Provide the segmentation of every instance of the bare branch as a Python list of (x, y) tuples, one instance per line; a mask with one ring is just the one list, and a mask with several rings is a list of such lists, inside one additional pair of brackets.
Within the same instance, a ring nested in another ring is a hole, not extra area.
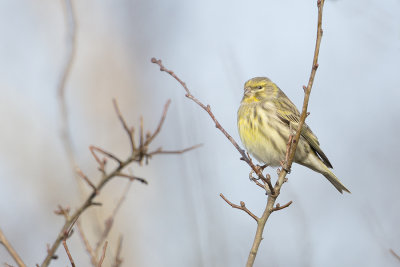
[(157, 151), (150, 152), (149, 151), (148, 156), (151, 156), (159, 154), (181, 154), (197, 148), (202, 146), (202, 144), (198, 144), (184, 149), (178, 150), (162, 150), (162, 148), (161, 147), (156, 150)]
[[(99, 240), (96, 245), (95, 252), (96, 257), (97, 255), (101, 245), (106, 239), (109, 233), (110, 232), (114, 222), (117, 214), (120, 208), (125, 200), (134, 179), (130, 179), (130, 180), (125, 187), (123, 192), (116, 205), (112, 213), (109, 217), (105, 222), (105, 228)], [(117, 258), (119, 257), (117, 254)], [(122, 242), (121, 239), (120, 242)]]
[[(63, 147), (72, 170), (74, 170), (77, 165), (74, 153), (73, 145), (69, 125), (69, 119), (67, 103), (66, 96), (66, 88), (68, 80), (70, 76), (73, 64), (75, 60), (76, 52), (77, 48), (76, 35), (77, 29), (78, 27), (74, 9), (74, 5), (72, 0), (64, 0), (63, 3), (64, 3), (65, 21), (67, 33), (66, 39), (67, 47), (67, 52), (63, 66), (62, 66), (60, 78), (58, 82), (57, 89), (58, 100), (60, 109), (61, 138), (63, 143)], [(77, 182), (81, 194), (83, 194), (82, 184), (79, 179), (75, 172), (74, 176)]]
[(63, 242), (62, 242), (66, 252), (68, 256), (70, 262), (72, 266), (73, 267), (75, 267), (75, 264), (73, 259), (68, 248), (66, 241), (66, 239), (64, 239)]
[[(137, 180), (143, 183), (148, 184), (145, 179), (122, 173), (123, 169), (133, 162), (141, 163), (143, 158), (149, 158), (150, 156), (147, 152), (147, 146), (151, 142), (146, 142), (146, 147), (144, 146), (143, 131), (143, 120), (142, 117), (140, 123), (141, 139), (140, 146), (132, 151), (132, 154), (127, 159), (123, 161), (111, 153), (106, 151), (105, 150), (95, 146), (90, 146), (89, 148), (93, 156), (99, 165), (99, 168), (102, 173), (101, 181), (95, 186), (87, 179), (90, 182), (89, 185), (94, 186), (93, 191), (73, 214), (66, 216), (66, 221), (52, 245), (48, 248), (46, 257), (41, 266), (44, 267), (48, 266), (51, 261), (54, 257), (55, 253), (63, 239), (71, 233), (71, 230), (77, 220), (84, 211), (90, 207), (96, 205), (101, 205), (101, 203), (94, 202), (94, 198), (98, 195), (100, 191), (104, 186), (107, 183), (113, 178), (119, 176), (125, 177), (133, 180)], [(101, 160), (96, 153), (96, 151), (114, 160), (119, 164), (111, 172), (106, 173), (105, 169), (106, 159)], [(129, 129), (125, 122), (125, 121), (121, 114), (120, 121), (121, 119), (124, 129)], [(84, 242), (87, 250), (90, 251), (88, 244), (88, 242)], [(66, 213), (60, 208), (60, 213), (65, 215)], [(81, 175), (84, 180), (85, 175)], [(163, 117), (160, 124), (162, 125)], [(120, 117), (120, 113), (116, 112)], [(156, 136), (157, 134), (158, 128), (156, 130)], [(152, 138), (150, 134), (148, 138)], [(80, 231), (82, 235), (84, 231)], [(85, 237), (81, 239), (85, 241)], [(165, 110), (163, 114), (167, 113)]]
[(91, 147), (93, 146), (89, 146), (89, 149), (94, 158), (99, 165), (99, 170), (103, 173), (105, 173), (105, 168), (106, 160), (104, 159), (105, 160), (100, 160), (100, 159)]
[(137, 180), (142, 183), (147, 185), (148, 183), (146, 179), (135, 176), (122, 173), (118, 172), (115, 175), (115, 176), (128, 178), (131, 180), (129, 181)]
[(144, 131), (143, 118), (141, 115), (140, 120), (140, 132), (139, 147), (142, 148), (144, 147)]
[(392, 255), (398, 260), (400, 261), (400, 256), (393, 250), (391, 249), (389, 250)]
[(122, 236), (120, 236), (118, 241), (118, 245), (116, 254), (115, 259), (113, 266), (114, 267), (119, 267), (122, 263), (122, 259), (120, 257), (121, 252), (122, 248), (122, 243), (123, 239)]
[(97, 264), (98, 264), (93, 250), (88, 240), (85, 235), (82, 227), (79, 220), (76, 223), (78, 230), (80, 236), (82, 241), (83, 241), (85, 248), (89, 255), (91, 260), (91, 262), (93, 266), (97, 266)]
[(14, 260), (17, 264), (18, 266), (22, 267), (26, 267), (25, 263), (22, 260), (18, 254), (9, 242), (5, 236), (1, 229), (0, 230), (0, 244), (2, 244), (6, 249), (10, 255)]
[(57, 89), (61, 112), (62, 118), (62, 134), (64, 142), (64, 147), (66, 150), (72, 165), (74, 165), (72, 148), (72, 144), (68, 126), (69, 122), (68, 117), (67, 106), (65, 98), (65, 91), (66, 83), (69, 77), (73, 63), (75, 58), (76, 50), (76, 30), (77, 26), (74, 9), (73, 5), (72, 0), (65, 0), (65, 15), (67, 27), (67, 39), (68, 49), (67, 54), (60, 79), (58, 85), (58, 89)]
[(159, 133), (162, 127), (166, 117), (169, 106), (171, 102), (170, 98), (166, 103), (164, 107), (164, 109), (159, 123), (156, 129), (152, 135), (150, 135), (149, 139), (148, 137), (144, 144), (145, 147), (149, 145)]
[(307, 110), (308, 106), (309, 99), (315, 76), (317, 70), (319, 65), (318, 63), (318, 59), (321, 41), (323, 32), (322, 27), (322, 20), (323, 8), (325, 0), (317, 0), (318, 12), (317, 35), (314, 54), (312, 68), (307, 86), (305, 90), (303, 85), (303, 88), (305, 91), (302, 110), (299, 123), (297, 132), (292, 142), (290, 142), (291, 146), (289, 156), (287, 163), (287, 169), (290, 170), (294, 157), (298, 142), (300, 138), (302, 128), (305, 122), (305, 120), (308, 114)]
[[(77, 174), (94, 190), (92, 191), (96, 191), (96, 187), (95, 186), (89, 179), (82, 171), (81, 169), (77, 167), (76, 170)], [(96, 193), (97, 195), (97, 192)]]
[(251, 182), (252, 181), (258, 186), (263, 189), (265, 189), (264, 185), (263, 185), (260, 183), (259, 183), (257, 179), (253, 177), (250, 177)]
[(276, 204), (275, 208), (272, 209), (271, 212), (277, 211), (288, 207), (292, 204), (292, 201), (289, 201), (288, 203), (282, 206), (281, 207), (279, 203)]
[(132, 152), (136, 150), (134, 139), (134, 128), (129, 128), (119, 108), (117, 101), (114, 98), (113, 101), (114, 108), (121, 123), (124, 129), (128, 135), (130, 142)]
[(103, 247), (103, 252), (98, 264), (98, 267), (101, 267), (104, 260), (107, 247), (108, 243), (108, 241), (106, 241)]
[[(114, 160), (121, 166), (122, 165), (122, 161), (117, 157), (111, 153), (104, 150), (98, 147), (91, 145), (89, 148), (96, 159), (97, 163), (98, 161), (101, 166), (102, 164), (102, 162), (98, 160), (98, 157), (96, 156), (94, 151), (97, 151)], [(104, 167), (104, 162), (103, 165)]]
[(58, 209), (54, 211), (55, 214), (64, 216), (64, 217), (67, 221), (69, 218), (70, 207), (66, 206), (68, 207), (64, 208), (60, 205), (58, 205)]
[(240, 202), (240, 206), (235, 204), (231, 202), (221, 193), (220, 196), (221, 198), (233, 208), (234, 208), (245, 211), (248, 215), (250, 215), (257, 223), (259, 219), (256, 215), (255, 215), (249, 210), (248, 210), (243, 201)]

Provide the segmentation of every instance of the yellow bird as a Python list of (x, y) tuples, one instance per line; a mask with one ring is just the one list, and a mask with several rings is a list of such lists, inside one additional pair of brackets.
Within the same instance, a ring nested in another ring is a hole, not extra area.
[[(249, 153), (259, 161), (273, 167), (278, 166), (285, 158), (287, 144), (290, 134), (294, 134), (297, 130), (300, 119), (300, 114), (297, 108), (276, 84), (266, 77), (256, 77), (247, 81), (244, 86), (244, 94), (238, 111), (238, 115), (237, 119), (239, 135), (243, 144)], [(332, 166), (327, 157), (321, 149), (317, 138), (308, 126), (305, 123), (302, 128), (300, 137), (294, 158), (294, 162), (305, 166), (325, 176), (340, 193), (344, 191), (351, 193), (339, 180), (330, 169)]]

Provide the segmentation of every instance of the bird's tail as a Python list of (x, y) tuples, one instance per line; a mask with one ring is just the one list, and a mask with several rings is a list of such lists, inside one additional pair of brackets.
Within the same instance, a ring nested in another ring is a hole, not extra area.
[(346, 193), (351, 193), (340, 181), (333, 173), (332, 171), (327, 168), (323, 174), (336, 189), (341, 193), (343, 193), (343, 191), (348, 192)]

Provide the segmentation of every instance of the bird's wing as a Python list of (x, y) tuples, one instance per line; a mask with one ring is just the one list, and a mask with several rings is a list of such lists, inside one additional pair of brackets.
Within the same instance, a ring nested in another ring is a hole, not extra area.
[[(296, 107), (284, 93), (280, 90), (281, 96), (277, 99), (273, 101), (275, 105), (278, 118), (285, 124), (286, 124), (290, 127), (295, 131), (297, 131), (300, 118), (300, 114)], [(332, 168), (332, 164), (330, 162), (327, 157), (321, 149), (318, 139), (311, 130), (309, 126), (304, 122), (301, 132), (301, 136), (309, 143), (312, 148), (320, 157), (327, 167)], [(282, 99), (283, 97), (286, 101), (278, 101), (279, 98)]]

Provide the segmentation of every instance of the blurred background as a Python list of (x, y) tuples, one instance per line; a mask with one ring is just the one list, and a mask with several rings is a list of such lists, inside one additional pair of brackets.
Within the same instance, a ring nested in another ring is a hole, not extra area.
[[(235, 149), (215, 127), (206, 113), (186, 98), (179, 84), (150, 61), (151, 57), (161, 58), (166, 67), (175, 71), (187, 84), (195, 96), (210, 106), (221, 123), (237, 141), (236, 116), (245, 80), (257, 76), (267, 76), (279, 85), (299, 108), (302, 104), (304, 84), (308, 82), (315, 43), (317, 15), (316, 0), (290, 1), (163, 1), (149, 0), (75, 1), (76, 31), (76, 54), (65, 89), (73, 153), (78, 166), (95, 182), (100, 178), (97, 165), (87, 148), (95, 144), (124, 158), (129, 154), (129, 142), (113, 110), (112, 98), (117, 98), (121, 110), (129, 124), (137, 126), (143, 114), (145, 130), (154, 130), (167, 100), (173, 100), (162, 131), (152, 148), (180, 149), (202, 142), (202, 147), (182, 155), (155, 156), (147, 166), (132, 165), (131, 172), (148, 180), (149, 186), (133, 183), (111, 231), (104, 266), (111, 266), (115, 256), (118, 236), (123, 235), (122, 257), (124, 266), (245, 266), (257, 224), (248, 215), (229, 206), (218, 196), (222, 193), (235, 204), (244, 201), (249, 209), (260, 216), (267, 201), (264, 192), (248, 180), (249, 169)], [(294, 166), (278, 200), (282, 204), (292, 200), (290, 208), (274, 213), (268, 221), (255, 266), (398, 266), (399, 262), (388, 250), (400, 251), (399, 151), (400, 119), (400, 0), (356, 0), (352, 1), (332, 0), (325, 3), (323, 22), (324, 31), (317, 73), (310, 101), (308, 123), (317, 135), (325, 152), (335, 167), (334, 172), (353, 193), (340, 195), (323, 176), (300, 166)], [(59, 204), (76, 208), (90, 191), (85, 184), (80, 190), (61, 140), (62, 118), (56, 92), (69, 50), (65, 3), (61, 0), (1, 0), (0, 5), (0, 227), (29, 267), (42, 262), (46, 254), (46, 245), (54, 241), (64, 221), (53, 213)], [(104, 206), (91, 208), (81, 219), (89, 239), (94, 244), (128, 182), (124, 179), (115, 179), (105, 187), (98, 199)], [(78, 234), (74, 233), (67, 243), (77, 266), (88, 266), (90, 261)], [(62, 245), (57, 252), (58, 258), (51, 266), (65, 266), (69, 263)], [(0, 261), (15, 264), (4, 248), (0, 247)], [(276, 179), (276, 170), (267, 170)]]

